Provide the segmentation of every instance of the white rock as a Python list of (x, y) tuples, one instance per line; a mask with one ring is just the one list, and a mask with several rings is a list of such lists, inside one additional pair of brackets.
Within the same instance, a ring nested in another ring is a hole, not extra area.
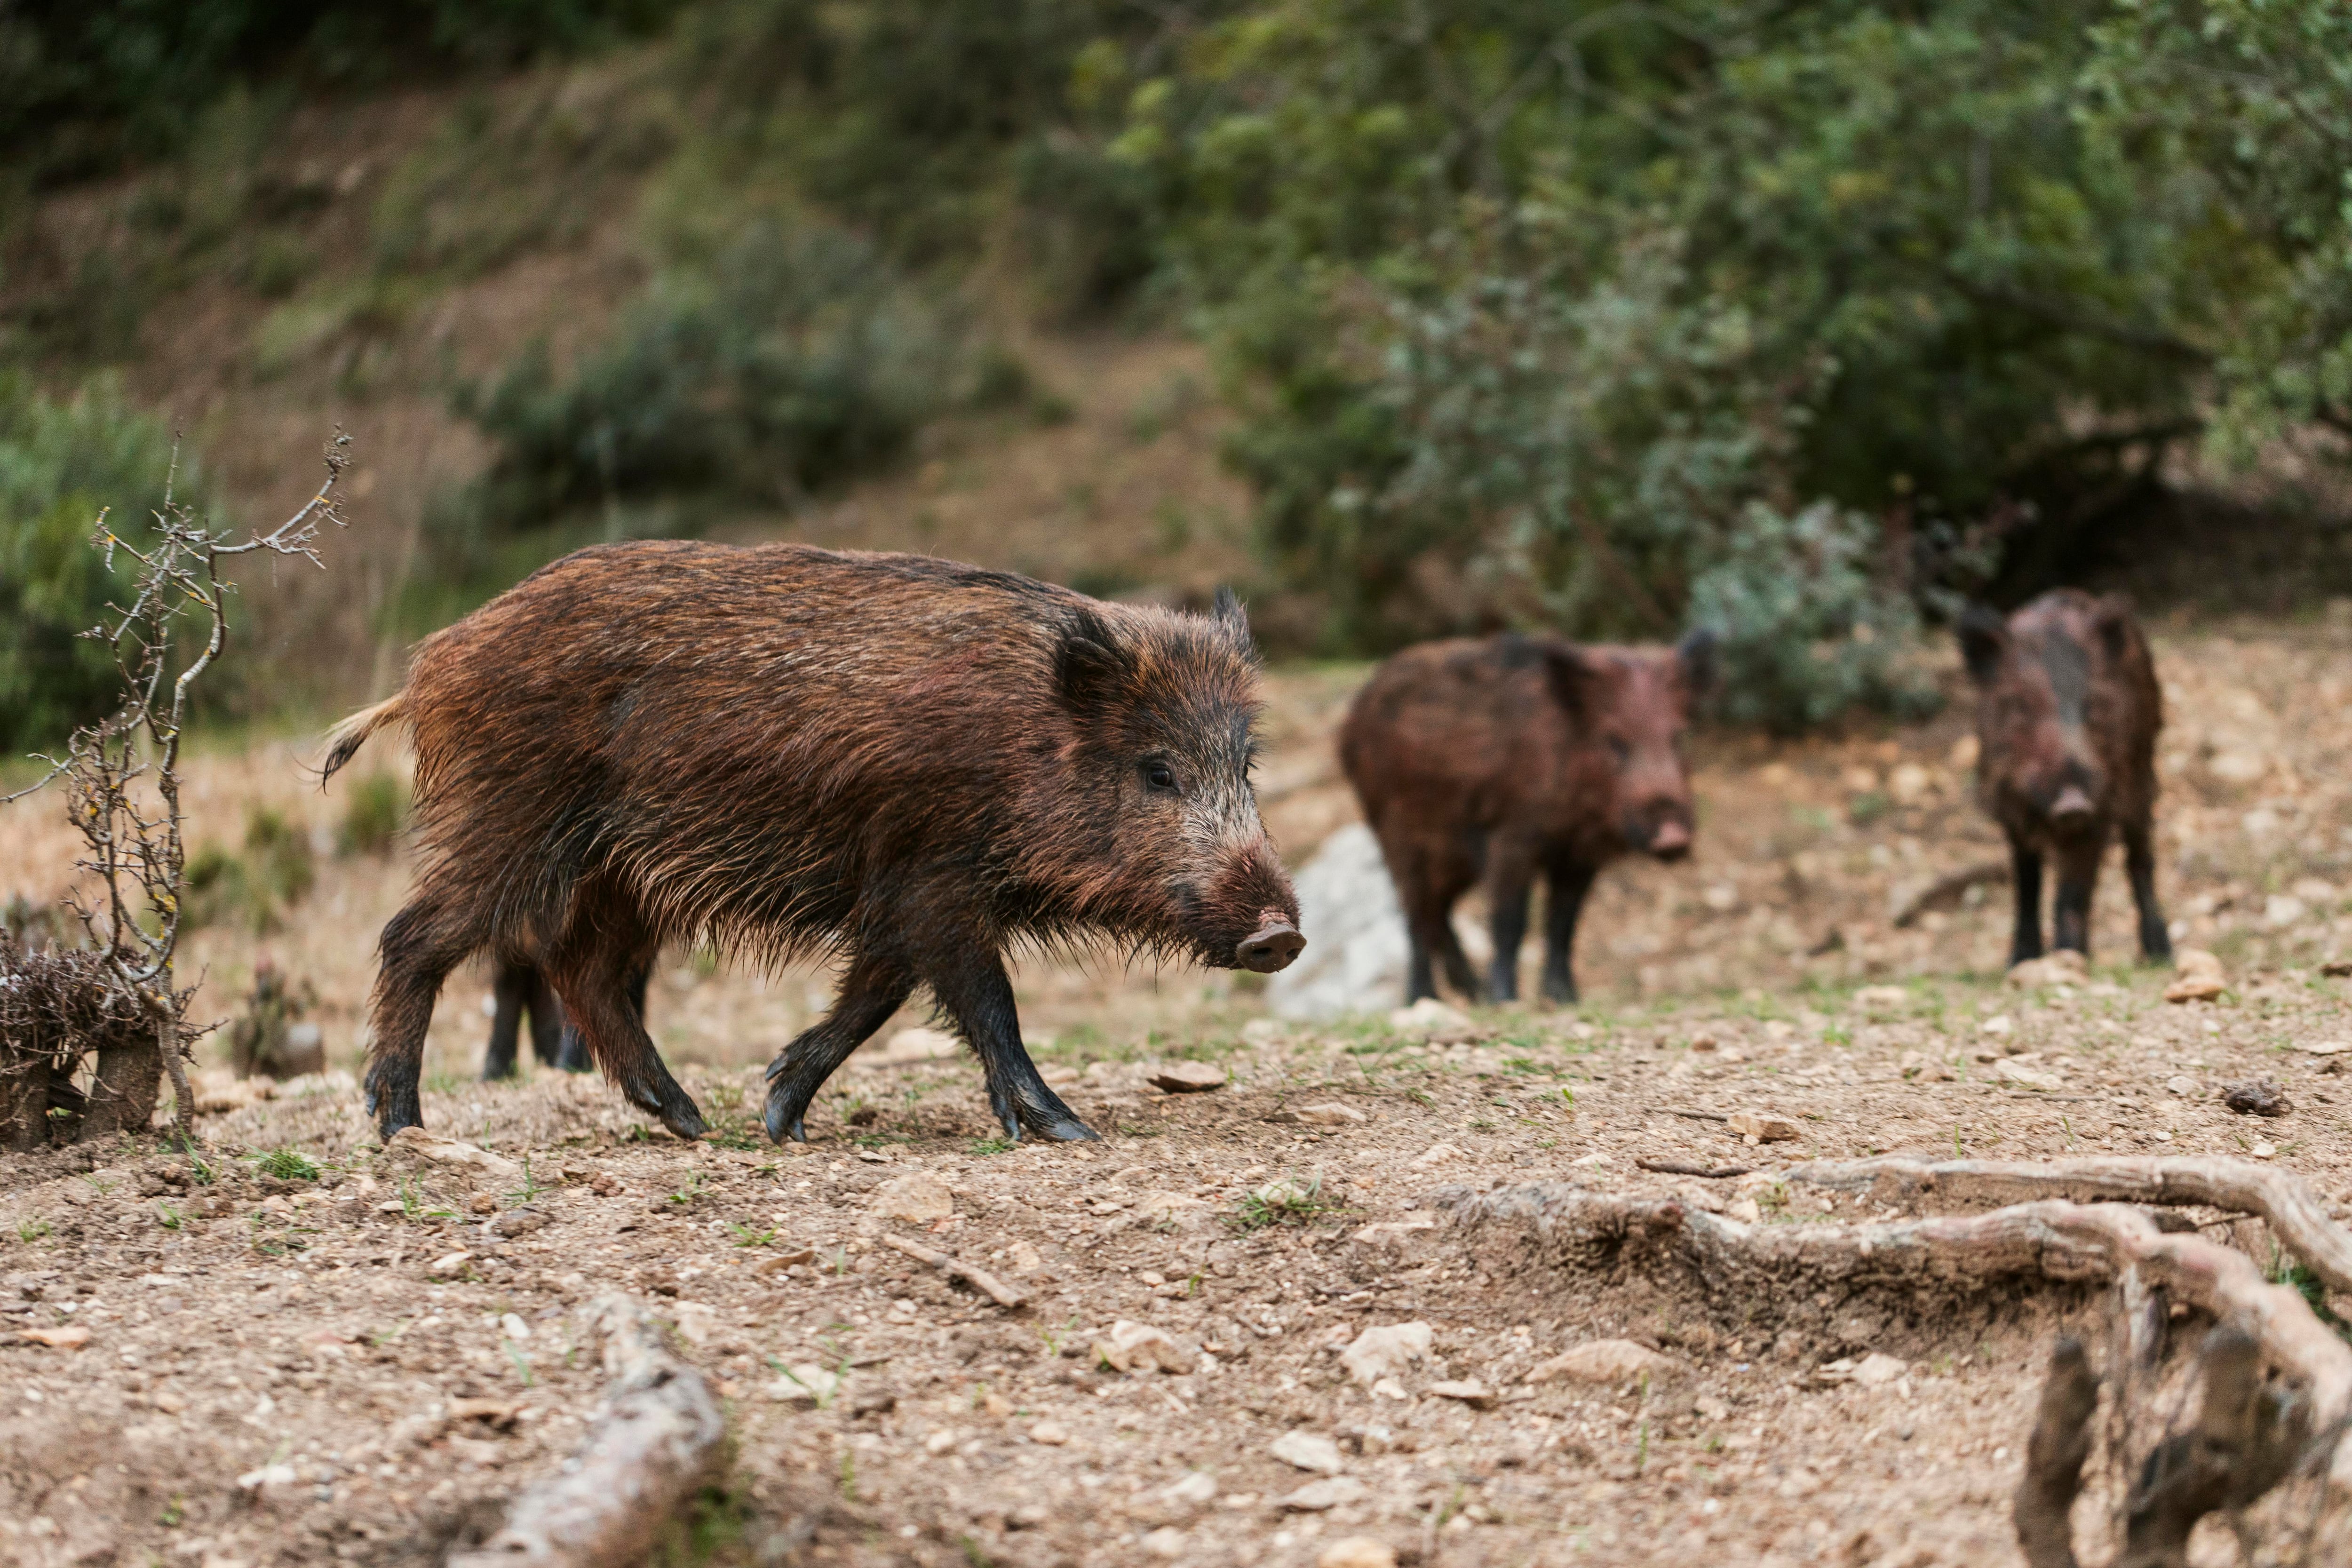
[(472, 1256), (469, 1251), (457, 1250), (436, 1258), (428, 1265), (428, 1272), (437, 1276), (452, 1275), (461, 1270)]
[(1542, 1363), (1528, 1373), (1528, 1383), (1541, 1383), (1558, 1378), (1612, 1385), (1632, 1382), (1645, 1374), (1655, 1377), (1672, 1369), (1675, 1363), (1667, 1358), (1635, 1342), (1621, 1339), (1593, 1341), (1574, 1347)]
[(2015, 1023), (2008, 1014), (1999, 1014), (1982, 1021), (1979, 1026), (1979, 1033), (1990, 1037), (2006, 1037), (2013, 1032)]
[(1353, 1382), (1370, 1387), (1385, 1378), (1400, 1375), (1433, 1352), (1434, 1332), (1429, 1322), (1417, 1321), (1365, 1329), (1341, 1353), (1340, 1362)]
[(1427, 1169), (1450, 1162), (1462, 1156), (1464, 1151), (1449, 1142), (1441, 1142), (1433, 1144), (1409, 1163), (1411, 1169)]
[(2194, 1093), (2197, 1087), (2195, 1080), (2184, 1075), (2176, 1075), (2167, 1080), (2166, 1089), (2174, 1095), (2187, 1096)]
[(1992, 1073), (1996, 1079), (2027, 1087), (2043, 1089), (2054, 1089), (2063, 1086), (2056, 1076), (2022, 1064), (2017, 1058), (2003, 1058), (1993, 1063)]
[(532, 1331), (530, 1326), (520, 1315), (510, 1311), (501, 1315), (499, 1321), (502, 1332), (507, 1339), (518, 1342), (526, 1342), (531, 1338)]
[(2352, 1042), (2341, 1040), (2301, 1041), (2295, 1048), (2305, 1053), (2318, 1056), (2332, 1056), (2352, 1051)]
[(814, 1363), (793, 1363), (784, 1375), (781, 1375), (767, 1385), (766, 1396), (773, 1401), (815, 1407), (829, 1404), (838, 1392), (841, 1380), (836, 1373)]
[(1317, 1560), (1317, 1568), (1397, 1568), (1397, 1552), (1390, 1544), (1374, 1537), (1347, 1537), (1325, 1548)]
[(1433, 1396), (1458, 1401), (1480, 1409), (1489, 1406), (1495, 1402), (1495, 1394), (1475, 1379), (1439, 1381), (1431, 1384), (1428, 1391)]
[(1283, 1018), (1320, 1019), (1363, 1011), (1393, 998), (1402, 988), (1410, 949), (1403, 919), (1375, 836), (1368, 826), (1356, 822), (1331, 833), (1292, 880), (1300, 906), (1300, 929), (1313, 934), (1297, 961), (1268, 979), (1266, 995), (1269, 1008)]
[(1029, 1429), (1028, 1436), (1031, 1443), (1051, 1447), (1060, 1447), (1068, 1441), (1068, 1431), (1059, 1423), (1049, 1418), (1036, 1421)]
[(1909, 992), (1897, 984), (1863, 986), (1854, 993), (1853, 1002), (1856, 1010), (1868, 1014), (1881, 1014), (1900, 1011), (1909, 1003)]
[(2265, 900), (2263, 918), (2266, 924), (2274, 929), (2294, 925), (2303, 920), (2309, 911), (2305, 900), (2291, 894), (2272, 894)]
[(933, 1431), (924, 1438), (923, 1447), (926, 1452), (935, 1457), (946, 1454), (956, 1446), (957, 1435), (952, 1429), (941, 1428)]
[(1184, 1531), (1173, 1526), (1161, 1526), (1141, 1536), (1140, 1544), (1146, 1552), (1157, 1557), (1171, 1560), (1182, 1557), (1188, 1545)]
[(1285, 1433), (1271, 1444), (1268, 1450), (1274, 1457), (1300, 1469), (1337, 1476), (1343, 1467), (1342, 1456), (1335, 1441), (1327, 1436), (1294, 1429)]
[(873, 1211), (882, 1217), (915, 1224), (928, 1224), (951, 1216), (954, 1212), (954, 1197), (942, 1179), (926, 1171), (915, 1171), (889, 1179), (876, 1189), (872, 1202)]
[(1483, 1038), (1486, 1034), (1467, 1014), (1435, 998), (1424, 997), (1411, 1005), (1391, 1011), (1389, 1020), (1391, 1030), (1402, 1036), (1440, 1045), (1463, 1044)]
[(1435, 1217), (1417, 1214), (1400, 1220), (1377, 1222), (1361, 1226), (1352, 1234), (1352, 1241), (1367, 1247), (1403, 1249), (1439, 1228)]
[(670, 1309), (679, 1333), (689, 1344), (700, 1346), (709, 1343), (716, 1332), (717, 1310), (708, 1303), (685, 1300), (679, 1300)]
[(1206, 1471), (1193, 1470), (1178, 1480), (1160, 1489), (1157, 1494), (1160, 1500), (1169, 1504), (1199, 1506), (1213, 1501), (1217, 1494), (1217, 1487), (1213, 1477)]
[(1393, 1377), (1384, 1377), (1372, 1384), (1370, 1392), (1377, 1396), (1400, 1401), (1408, 1401), (1412, 1396), (1402, 1383)]
[(1908, 1374), (1908, 1363), (1899, 1358), (1882, 1352), (1872, 1352), (1853, 1367), (1850, 1377), (1853, 1382), (1864, 1387), (1876, 1387), (1893, 1384)]
[(1339, 1476), (1307, 1483), (1277, 1500), (1281, 1508), (1296, 1511), (1323, 1511), (1333, 1508), (1362, 1501), (1370, 1495), (1369, 1489), (1362, 1481), (1351, 1477)]
[(1311, 1125), (1336, 1126), (1362, 1123), (1367, 1121), (1366, 1113), (1340, 1102), (1321, 1102), (1297, 1108), (1295, 1113), (1300, 1122)]
[(1932, 776), (1927, 768), (1915, 762), (1906, 762), (1898, 764), (1889, 771), (1886, 782), (1887, 794), (1899, 805), (1914, 805), (1927, 793), (1932, 784)]
[(2057, 950), (2040, 957), (2020, 962), (2008, 972), (2007, 982), (2012, 988), (2037, 989), (2061, 984), (2079, 984), (2088, 977), (2088, 964), (2084, 953), (2072, 950)]
[(476, 1146), (426, 1132), (421, 1127), (410, 1126), (398, 1131), (386, 1145), (387, 1151), (395, 1151), (445, 1168), (467, 1170), (498, 1180), (520, 1182), (524, 1171), (520, 1164)]
[(1092, 1342), (1096, 1358), (1119, 1371), (1156, 1371), (1172, 1373), (1191, 1373), (1199, 1363), (1199, 1350), (1156, 1326), (1124, 1320), (1115, 1322), (1108, 1336)]
[(1197, 1230), (1207, 1219), (1212, 1206), (1205, 1201), (1184, 1194), (1155, 1190), (1134, 1201), (1131, 1211), (1146, 1223), (1157, 1226), (1171, 1226), (1182, 1230)]
[(1148, 1081), (1168, 1093), (1208, 1092), (1223, 1087), (1229, 1079), (1223, 1070), (1208, 1063), (1186, 1060), (1178, 1060), (1161, 1064), (1148, 1072)]

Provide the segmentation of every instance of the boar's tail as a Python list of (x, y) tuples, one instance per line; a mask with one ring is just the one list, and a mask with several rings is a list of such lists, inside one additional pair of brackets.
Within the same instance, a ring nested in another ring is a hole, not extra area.
[(405, 691), (352, 714), (332, 727), (325, 737), (330, 746), (320, 770), (321, 784), (347, 763), (372, 735), (382, 727), (404, 721), (408, 718)]

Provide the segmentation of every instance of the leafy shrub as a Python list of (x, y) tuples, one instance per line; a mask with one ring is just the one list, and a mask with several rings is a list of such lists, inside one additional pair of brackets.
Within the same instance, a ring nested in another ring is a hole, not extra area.
[[(129, 580), (89, 547), (92, 528), (103, 510), (112, 528), (134, 542), (152, 510), (163, 503), (163, 476), (172, 470), (172, 438), (157, 422), (128, 408), (110, 384), (100, 383), (63, 401), (45, 396), (21, 374), (0, 369), (0, 747), (59, 746), (76, 726), (110, 709), (118, 685), (106, 648), (79, 636), (101, 621), (108, 601)], [(198, 478), (184, 459), (175, 482), (182, 500), (201, 491)]]
[(955, 331), (862, 241), (821, 226), (790, 234), (755, 224), (705, 266), (683, 263), (660, 275), (607, 342), (560, 374), (542, 348), (530, 351), (492, 383), (466, 389), (457, 405), (501, 447), (494, 466), (440, 527), (460, 549), (600, 508), (618, 531), (621, 508), (682, 494), (788, 507), (823, 488), (887, 465), (951, 397), (961, 361)]
[(345, 857), (360, 855), (383, 856), (389, 853), (404, 824), (408, 804), (408, 790), (398, 775), (381, 770), (360, 777), (352, 783), (345, 810), (337, 830), (337, 854)]

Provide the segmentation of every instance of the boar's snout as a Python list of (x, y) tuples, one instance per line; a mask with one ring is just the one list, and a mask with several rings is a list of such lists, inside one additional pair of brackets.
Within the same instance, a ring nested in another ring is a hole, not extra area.
[(2079, 784), (2069, 784), (2061, 790), (2050, 807), (2050, 816), (2053, 826), (2063, 830), (2077, 828), (2088, 825), (2095, 813), (2094, 804), (2086, 791)]
[(1264, 910), (1261, 928), (1236, 945), (1235, 959), (1238, 967), (1259, 973), (1271, 973), (1289, 967), (1306, 945), (1305, 938), (1279, 910)]
[(1673, 862), (1684, 858), (1689, 854), (1692, 845), (1692, 834), (1687, 825), (1675, 818), (1670, 818), (1658, 825), (1653, 832), (1645, 847), (1652, 856), (1663, 861)]

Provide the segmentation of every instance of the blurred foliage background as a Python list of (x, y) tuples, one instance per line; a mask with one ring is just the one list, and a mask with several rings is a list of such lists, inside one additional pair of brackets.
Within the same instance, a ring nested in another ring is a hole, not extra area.
[[(1083, 411), (1089, 389), (1045, 385), (1034, 346), (1062, 337), (1182, 336), (1206, 352), (1222, 457), (1253, 509), (1230, 560), (1277, 653), (1354, 656), (1506, 625), (1654, 641), (1704, 621), (1726, 637), (1727, 718), (1783, 731), (1932, 703), (1918, 642), (1971, 595), (2009, 602), (2207, 527), (2292, 533), (2306, 597), (2352, 586), (2340, 487), (2352, 419), (2352, 10), (2320, 0), (1957, 0), (1777, 6), (1717, 0), (1221, 0), (1147, 8), (1109, 0), (205, 0), (178, 6), (90, 0), (0, 14), (0, 728), (11, 745), (50, 733), (96, 689), (70, 639), (106, 586), (72, 547), (100, 503), (135, 517), (159, 484), (167, 440), (146, 399), (317, 385), (358, 426), (407, 397), (463, 437), (467, 458), (421, 488), (337, 660), (228, 697), (247, 711), (383, 685), (397, 646), (582, 542), (638, 533), (812, 534), (817, 509), (928, 464), (936, 432), (976, 429), (962, 448), (1013, 446)], [(239, 334), (203, 375), (158, 368), (226, 311)], [(1104, 521), (1178, 549), (1198, 531), (1168, 512)], [(369, 114), (347, 161), (306, 150)], [(462, 315), (497, 287), (543, 308)], [(921, 508), (877, 541), (928, 547)], [(214, 469), (201, 426), (184, 475)]]

